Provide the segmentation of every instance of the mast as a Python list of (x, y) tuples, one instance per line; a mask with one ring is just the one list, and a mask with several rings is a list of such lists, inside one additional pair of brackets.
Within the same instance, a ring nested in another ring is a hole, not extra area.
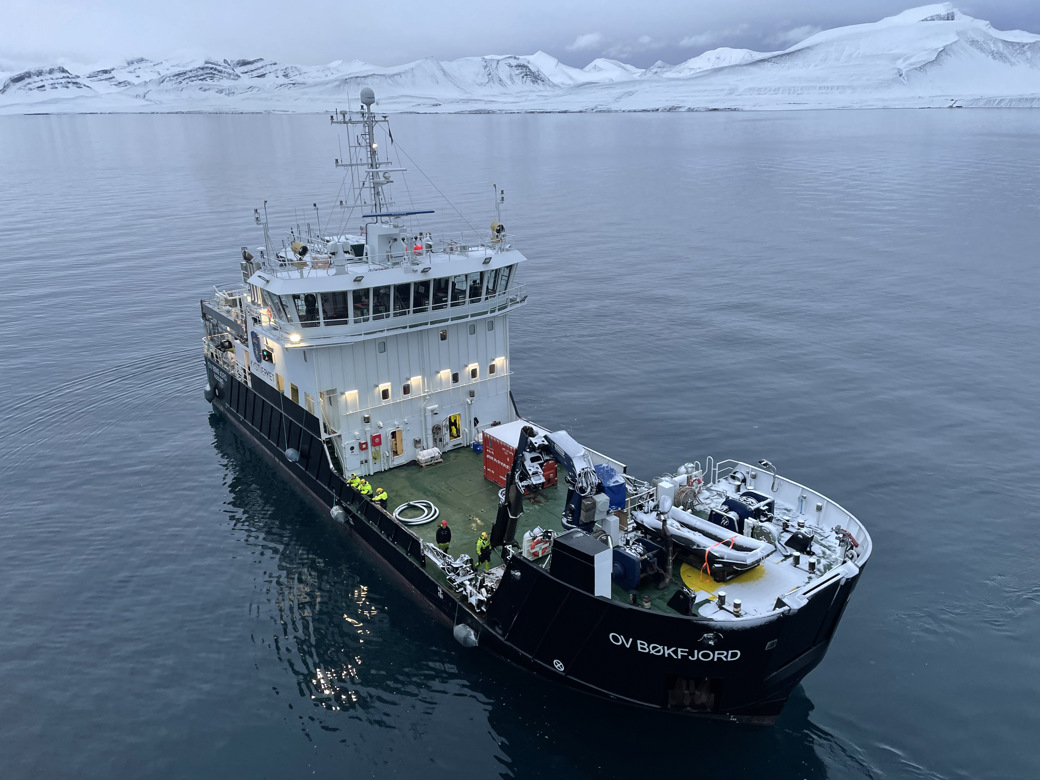
[(371, 107), (375, 101), (374, 91), (367, 86), (361, 89), (360, 98), (364, 115), (364, 136), (367, 148), (369, 164), (369, 173), (373, 202), (373, 211), (380, 214), (385, 207), (381, 189), (384, 183), (378, 179), (380, 163), (378, 156), (378, 145), (375, 139), (375, 118)]
[(372, 107), (375, 101), (374, 90), (365, 86), (360, 92), (361, 112), (360, 119), (353, 118), (349, 111), (338, 111), (330, 117), (331, 122), (350, 128), (357, 126), (359, 130), (358, 135), (348, 141), (348, 159), (335, 159), (336, 167), (360, 169), (361, 173), (355, 181), (360, 194), (366, 192), (371, 201), (365, 204), (366, 210), (381, 216), (393, 206), (389, 196), (382, 188), (393, 183), (390, 172), (405, 171), (404, 167), (392, 167), (388, 158), (380, 159), (378, 142), (376, 136), (376, 126), (380, 124), (386, 125), (388, 134), (387, 116), (377, 119)]

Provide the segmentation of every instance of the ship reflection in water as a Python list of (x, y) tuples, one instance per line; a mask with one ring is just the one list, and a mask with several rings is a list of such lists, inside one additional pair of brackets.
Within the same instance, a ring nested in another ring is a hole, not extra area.
[[(527, 673), (479, 652), (464, 650), (451, 639), (451, 631), (352, 547), (348, 532), (287, 487), (277, 471), (218, 414), (210, 414), (215, 448), (221, 456), (230, 495), (228, 512), (259, 570), (248, 608), (258, 627), (251, 639), (264, 653), (255, 661), (264, 684), (286, 699), (307, 739), (314, 739), (314, 728), (336, 734), (346, 746), (372, 738), (372, 729), (406, 730), (418, 744), (450, 745), (443, 767), (462, 766), (475, 738), (497, 742), (493, 764), (501, 776), (525, 776), (531, 771), (628, 776), (696, 765), (700, 771), (757, 772), (821, 779), (845, 767), (863, 773), (857, 750), (811, 722), (812, 704), (799, 686), (774, 728), (749, 729), (605, 703), (559, 685), (531, 685)], [(297, 690), (295, 699), (285, 688), (287, 669)]]
[[(269, 650), (278, 663), (291, 672), (299, 697), (329, 712), (352, 712), (374, 725), (399, 726), (389, 711), (405, 697), (410, 707), (433, 711), (439, 695), (471, 695), (468, 684), (455, 673), (456, 648), (441, 641), (451, 633), (405, 596), (354, 550), (346, 533), (281, 481), (277, 472), (218, 414), (210, 414), (214, 444), (225, 468), (232, 528), (240, 533), (258, 570), (248, 608), (258, 627), (251, 639), (256, 646)], [(329, 732), (343, 724), (322, 721), (319, 726)], [(285, 695), (281, 685), (272, 684), (276, 694)]]

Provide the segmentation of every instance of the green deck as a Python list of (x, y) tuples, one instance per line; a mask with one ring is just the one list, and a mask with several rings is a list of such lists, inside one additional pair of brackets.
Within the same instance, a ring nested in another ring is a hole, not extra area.
[[(455, 557), (465, 553), (476, 559), (476, 541), (482, 531), (490, 532), (497, 516), (500, 487), (483, 477), (483, 457), (467, 447), (444, 453), (442, 463), (424, 467), (413, 464), (372, 476), (370, 480), (374, 487), (381, 487), (388, 492), (388, 508), (390, 512), (407, 501), (422, 499), (430, 500), (441, 512), (436, 522), (410, 528), (423, 540), (433, 543), (440, 520), (447, 520), (452, 533), (452, 542), (448, 553)], [(566, 492), (566, 488), (552, 487), (541, 491), (537, 497), (525, 500), (523, 513), (517, 528), (517, 541), (521, 540), (524, 532), (538, 526), (556, 531), (561, 530), (560, 519)], [(492, 566), (501, 563), (497, 550), (492, 556)], [(407, 517), (417, 515), (415, 511), (402, 513)]]
[[(425, 499), (433, 502), (441, 512), (436, 522), (410, 527), (422, 540), (432, 543), (441, 520), (447, 520), (452, 531), (452, 540), (449, 552), (454, 558), (466, 552), (476, 561), (476, 541), (482, 531), (490, 533), (498, 511), (500, 487), (483, 477), (483, 457), (467, 447), (444, 453), (442, 462), (424, 468), (412, 463), (369, 478), (375, 488), (381, 487), (388, 492), (388, 509), (392, 512), (407, 501)], [(518, 543), (525, 532), (537, 526), (557, 532), (562, 532), (561, 516), (566, 494), (566, 487), (553, 486), (524, 501), (524, 512), (519, 521), (516, 536)], [(678, 586), (680, 564), (677, 560), (674, 573), (677, 583), (659, 590), (654, 582), (645, 582), (640, 589), (640, 603), (643, 593), (651, 596), (652, 608), (670, 612), (667, 602)], [(615, 585), (612, 596), (615, 601), (628, 602), (629, 593)], [(502, 562), (499, 551), (494, 550), (490, 565), (495, 566)], [(439, 579), (446, 581), (435, 567), (429, 567), (430, 571)], [(418, 515), (417, 511), (406, 512), (405, 517)]]

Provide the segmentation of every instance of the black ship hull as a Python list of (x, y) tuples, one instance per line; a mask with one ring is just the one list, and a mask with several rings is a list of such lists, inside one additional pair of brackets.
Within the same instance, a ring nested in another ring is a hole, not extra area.
[[(506, 573), (483, 614), (477, 614), (431, 575), (420, 538), (354, 490), (329, 466), (318, 419), (265, 384), (252, 388), (206, 359), (213, 404), (323, 508), (343, 507), (344, 525), (436, 612), (454, 626), (468, 626), (479, 646), (537, 674), (592, 694), (638, 706), (759, 724), (772, 724), (795, 687), (822, 659), (859, 576), (834, 580), (798, 609), (772, 614), (758, 622), (725, 623), (695, 616), (671, 614), (601, 598), (558, 580), (543, 568), (517, 554), (506, 557)], [(285, 454), (294, 449), (292, 461)]]

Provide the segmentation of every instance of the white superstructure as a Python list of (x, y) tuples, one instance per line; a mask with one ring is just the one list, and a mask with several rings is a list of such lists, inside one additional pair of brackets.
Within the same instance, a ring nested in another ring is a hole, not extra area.
[[(345, 473), (370, 474), (416, 460), (418, 452), (436, 447), (442, 451), (472, 444), (482, 429), (517, 418), (509, 392), (508, 311), (525, 302), (526, 294), (514, 278), (524, 255), (510, 248), (498, 215), (485, 238), (471, 243), (442, 239), (417, 227), (416, 218), (431, 211), (396, 210), (390, 196), (391, 175), (403, 171), (382, 156), (377, 131), (388, 132), (386, 119), (373, 115), (371, 90), (363, 90), (360, 118), (341, 111), (331, 121), (348, 129), (352, 158), (338, 163), (355, 182), (363, 235), (294, 232), (280, 248), (273, 247), (258, 209), (256, 216), (265, 229), (265, 247), (242, 250), (244, 290), (225, 293), (215, 303), (236, 327), (208, 333), (208, 350), (234, 373), (251, 375), (319, 418)], [(496, 187), (496, 216), (502, 198)]]

